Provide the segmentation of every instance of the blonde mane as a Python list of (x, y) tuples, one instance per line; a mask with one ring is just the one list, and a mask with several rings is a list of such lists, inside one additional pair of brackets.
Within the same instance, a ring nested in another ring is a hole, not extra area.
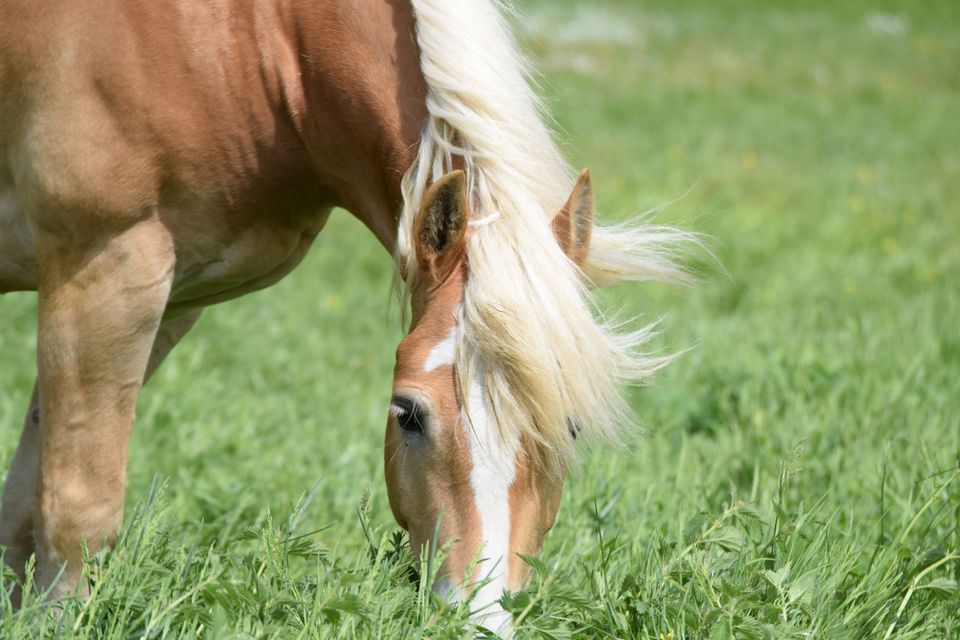
[(411, 0), (416, 18), (421, 67), (428, 86), (427, 103), (429, 114), (415, 161), (403, 178), (404, 206), (398, 233), (397, 260), (408, 265), (407, 286), (416, 276), (410, 235), (412, 224), (428, 184), (457, 167), (465, 170), (473, 220), (484, 224), (470, 226), (467, 251), (468, 270), (457, 349), (458, 375), (462, 399), (469, 380), (481, 375), (503, 437), (524, 439), (533, 447), (535, 462), (552, 471), (562, 471), (575, 453), (569, 426), (575, 423), (581, 434), (616, 443), (631, 417), (620, 391), (624, 384), (642, 382), (671, 358), (645, 356), (640, 349), (652, 334), (652, 327), (626, 333), (596, 315), (588, 288), (628, 280), (685, 280), (686, 274), (671, 258), (676, 248), (690, 239), (689, 233), (631, 223), (595, 228), (586, 262), (579, 269), (564, 255), (552, 234), (550, 222), (569, 194), (575, 179), (543, 119), (541, 105), (528, 83), (527, 65), (513, 41), (505, 17), (506, 8), (493, 0)]

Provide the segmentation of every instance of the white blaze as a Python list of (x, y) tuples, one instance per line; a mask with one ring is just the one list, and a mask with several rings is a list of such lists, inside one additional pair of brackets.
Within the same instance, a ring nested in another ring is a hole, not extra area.
[(478, 623), (501, 633), (509, 629), (511, 615), (503, 610), (498, 601), (508, 584), (511, 533), (509, 491), (516, 474), (515, 465), (518, 443), (506, 441), (497, 425), (491, 418), (488, 395), (483, 386), (484, 371), (479, 366), (469, 387), (469, 397), (462, 422), (472, 461), (471, 480), (476, 509), (481, 523), (483, 546), (477, 576), (479, 580), (489, 579), (488, 583), (478, 590), (472, 603)]
[(423, 367), (425, 372), (429, 373), (442, 366), (453, 365), (455, 361), (458, 328), (455, 326), (450, 332), (446, 338), (436, 344), (429, 353), (424, 363)]
[[(470, 480), (474, 495), (474, 503), (481, 525), (482, 551), (477, 573), (478, 581), (489, 581), (475, 593), (472, 605), (476, 622), (501, 634), (509, 634), (511, 617), (497, 602), (508, 585), (510, 546), (510, 515), (509, 492), (516, 475), (515, 464), (519, 443), (506, 441), (491, 416), (488, 396), (483, 385), (484, 373), (482, 366), (477, 368), (471, 381), (461, 421), (470, 454), (472, 467)], [(424, 364), (424, 371), (429, 373), (439, 367), (455, 364), (458, 327), (454, 327), (447, 337), (432, 348)], [(451, 600), (455, 600), (464, 592), (447, 579), (438, 581), (437, 590)]]

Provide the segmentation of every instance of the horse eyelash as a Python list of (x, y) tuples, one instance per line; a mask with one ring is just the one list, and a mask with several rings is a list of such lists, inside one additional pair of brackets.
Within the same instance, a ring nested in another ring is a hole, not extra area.
[(409, 416), (416, 412), (416, 405), (412, 405), (411, 407), (405, 407), (392, 401), (388, 409), (389, 415), (397, 419), (401, 419)]

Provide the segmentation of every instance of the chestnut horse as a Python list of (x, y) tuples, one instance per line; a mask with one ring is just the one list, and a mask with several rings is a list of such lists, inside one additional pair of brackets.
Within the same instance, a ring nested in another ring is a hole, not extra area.
[(36, 554), (36, 584), (55, 598), (85, 592), (81, 544), (94, 551), (111, 542), (122, 523), (127, 449), (137, 398), (143, 384), (198, 318), (202, 308), (273, 284), (298, 265), (335, 206), (347, 209), (367, 226), (395, 259), (410, 312), (410, 330), (397, 349), (394, 386), (386, 432), (385, 472), (391, 507), (418, 557), (439, 521), (439, 542), (450, 544), (437, 586), (452, 599), (470, 597), (478, 618), (496, 629), (510, 621), (497, 602), (503, 590), (522, 587), (527, 573), (517, 554), (537, 554), (557, 511), (563, 479), (578, 435), (614, 439), (627, 414), (619, 393), (622, 382), (642, 379), (663, 362), (637, 352), (648, 332), (621, 335), (593, 315), (588, 288), (627, 279), (666, 279), (683, 276), (667, 256), (682, 233), (636, 225), (593, 226), (593, 187), (586, 171), (575, 181), (545, 126), (516, 48), (495, 0), (72, 0), (0, 0), (0, 292), (35, 289), (38, 294), (38, 372), (34, 393), (3, 493), (0, 535), (6, 561), (22, 578), (27, 557)]

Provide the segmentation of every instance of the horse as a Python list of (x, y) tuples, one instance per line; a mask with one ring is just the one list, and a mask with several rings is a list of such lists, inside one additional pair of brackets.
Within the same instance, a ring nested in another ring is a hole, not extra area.
[(386, 416), (384, 467), (390, 506), (417, 559), (434, 539), (447, 548), (435, 588), (453, 601), (467, 597), (479, 621), (503, 630), (510, 622), (498, 599), (530, 580), (522, 555), (538, 555), (557, 514), (564, 478), (584, 437), (617, 442), (632, 419), (620, 392), (623, 383), (643, 380), (667, 361), (642, 352), (651, 329), (627, 333), (594, 312), (591, 289), (626, 280), (683, 280), (685, 273), (671, 258), (685, 234), (636, 222), (605, 226), (595, 223), (593, 183), (589, 173), (573, 174), (559, 150), (502, 7), (494, 0), (213, 0), (201, 3), (178, 0), (0, 0), (0, 292), (28, 290), (38, 294), (37, 379), (2, 497), (0, 536), (5, 561), (22, 580), (28, 557), (36, 555), (35, 584), (53, 600), (88, 592), (81, 555), (110, 545), (122, 524), (128, 443), (141, 388), (206, 307), (273, 284), (298, 265), (336, 206), (362, 221), (393, 259), (409, 330), (397, 348), (392, 397)]

